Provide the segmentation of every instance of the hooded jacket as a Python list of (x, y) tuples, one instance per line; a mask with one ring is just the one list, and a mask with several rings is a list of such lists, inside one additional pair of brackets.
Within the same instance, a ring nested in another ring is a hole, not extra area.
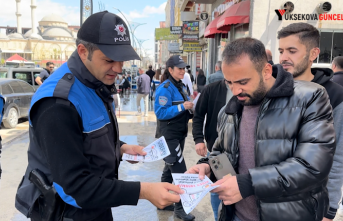
[(311, 70), (314, 77), (312, 81), (324, 87), (329, 95), (331, 105), (333, 109), (333, 114), (334, 124), (336, 136), (336, 151), (333, 160), (333, 165), (329, 175), (329, 179), (327, 187), (328, 189), (330, 203), (330, 207), (328, 213), (324, 216), (327, 218), (332, 219), (335, 217), (338, 207), (338, 203), (341, 199), (341, 188), (343, 184), (343, 128), (343, 87), (335, 83), (331, 80), (334, 75), (333, 70), (326, 68), (312, 68)]
[[(326, 187), (329, 173), (332, 165), (335, 148), (335, 135), (333, 123), (332, 110), (326, 90), (321, 85), (303, 81), (293, 81), (292, 75), (284, 70), (281, 65), (273, 65), (273, 76), (277, 78), (273, 86), (266, 95), (260, 106), (256, 124), (255, 142), (255, 168), (249, 170), (249, 174), (243, 175), (237, 174), (239, 189), (243, 188), (239, 180), (250, 180), (253, 191), (250, 195), (255, 195), (260, 221), (321, 221), (328, 209), (328, 195)], [(225, 153), (237, 172), (239, 159), (239, 128), (243, 107), (238, 101), (237, 97), (233, 97), (218, 115), (218, 137), (213, 147), (212, 156)], [(220, 220), (231, 220), (234, 213), (234, 206), (226, 206), (220, 215)], [(244, 198), (250, 196), (241, 193)], [(206, 162), (203, 158), (199, 163)]]
[(342, 86), (343, 86), (343, 71), (338, 71), (340, 72), (335, 72), (333, 77), (332, 80), (334, 82)]

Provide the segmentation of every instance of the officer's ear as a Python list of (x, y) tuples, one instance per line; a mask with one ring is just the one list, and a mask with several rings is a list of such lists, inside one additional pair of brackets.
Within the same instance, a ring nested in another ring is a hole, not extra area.
[(169, 73), (173, 73), (173, 68), (169, 67), (168, 69)]
[(77, 51), (79, 55), (80, 58), (83, 62), (87, 60), (88, 54), (89, 53), (85, 46), (83, 44), (79, 44), (77, 47)]

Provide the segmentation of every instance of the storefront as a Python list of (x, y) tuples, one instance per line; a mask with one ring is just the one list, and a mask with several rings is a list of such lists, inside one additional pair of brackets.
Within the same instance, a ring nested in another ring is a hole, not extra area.
[(243, 1), (231, 0), (227, 0), (217, 6), (212, 12), (212, 20), (206, 28), (205, 32), (204, 37), (209, 39), (209, 43), (208, 72), (210, 74), (214, 72), (215, 62), (222, 60), (222, 54), (226, 44), (230, 41), (240, 38), (244, 37), (249, 36), (250, 5), (250, 0)]

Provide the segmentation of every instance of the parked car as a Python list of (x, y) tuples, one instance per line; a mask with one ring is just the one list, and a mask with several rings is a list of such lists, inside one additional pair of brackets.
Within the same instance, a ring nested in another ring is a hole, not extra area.
[(32, 97), (35, 91), (33, 87), (26, 82), (16, 79), (0, 79), (0, 92), (3, 96), (5, 100), (3, 122), (4, 128), (14, 128), (17, 126), (19, 118), (27, 118), (31, 102)]
[(37, 89), (39, 86), (35, 81), (36, 77), (39, 76), (40, 72), (44, 69), (40, 68), (24, 67), (17, 67), (19, 68), (13, 67), (0, 67), (0, 78), (14, 79), (18, 79), (22, 80), (26, 82), (32, 86)]

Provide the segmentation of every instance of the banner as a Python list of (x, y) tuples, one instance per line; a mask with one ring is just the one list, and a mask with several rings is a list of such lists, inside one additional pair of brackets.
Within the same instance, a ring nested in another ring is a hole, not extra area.
[(177, 35), (181, 35), (182, 33), (182, 26), (171, 26), (170, 29), (171, 34)]
[(202, 50), (202, 46), (198, 43), (200, 42), (184, 42), (183, 45), (183, 51), (186, 52), (201, 52)]
[(158, 40), (178, 40), (179, 38), (179, 36), (178, 35), (174, 35), (170, 33), (170, 28), (156, 28), (155, 31), (155, 39)]
[(183, 41), (189, 41), (193, 42), (195, 41), (199, 41), (199, 21), (184, 21), (183, 24)]
[(168, 45), (168, 49), (170, 52), (179, 51), (180, 50), (180, 46), (179, 43), (169, 43)]

